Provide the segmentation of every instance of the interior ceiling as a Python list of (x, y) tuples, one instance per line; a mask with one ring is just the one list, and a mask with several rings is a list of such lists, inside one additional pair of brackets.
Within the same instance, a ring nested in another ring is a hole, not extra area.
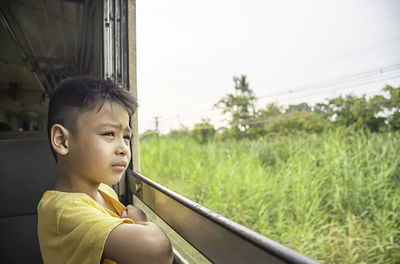
[(87, 74), (101, 75), (102, 33), (102, 26), (103, 4), (102, 0), (83, 0), (79, 1), (53, 0), (0, 0), (0, 93), (2, 101), (7, 97), (17, 100), (18, 94), (41, 93), (40, 100), (48, 96), (58, 83), (61, 80), (68, 76)]
[[(23, 87), (46, 90), (51, 88), (58, 79), (67, 76), (81, 74), (88, 74), (99, 70), (90, 67), (91, 61), (89, 55), (93, 53), (93, 48), (101, 53), (101, 31), (101, 22), (99, 28), (97, 22), (101, 21), (101, 7), (102, 1), (28, 0), (1, 0), (0, 5), (0, 17), (2, 25), (0, 31), (0, 80), (2, 89), (4, 83), (17, 83)], [(89, 45), (95, 43), (98, 45)]]

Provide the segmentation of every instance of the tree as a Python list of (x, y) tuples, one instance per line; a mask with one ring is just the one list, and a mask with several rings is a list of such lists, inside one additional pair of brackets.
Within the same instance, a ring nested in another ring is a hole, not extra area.
[(326, 118), (330, 118), (331, 116), (331, 112), (332, 112), (328, 104), (320, 103), (316, 103), (313, 108), (313, 112), (317, 114), (319, 114), (325, 117)]
[(311, 107), (306, 103), (299, 103), (301, 104), (293, 105), (289, 105), (287, 110), (285, 111), (288, 112), (300, 112), (298, 113), (307, 112), (311, 112)]
[(177, 129), (171, 129), (169, 133), (169, 137), (170, 136), (173, 138), (183, 138), (189, 136), (190, 133), (188, 127), (185, 126), (181, 124), (179, 128)]
[(221, 109), (223, 114), (230, 114), (230, 119), (229, 121), (232, 128), (241, 131), (246, 131), (250, 126), (248, 122), (256, 117), (256, 109), (255, 111), (256, 98), (253, 91), (249, 87), (246, 75), (242, 75), (239, 77), (233, 77), (234, 85), (234, 94), (232, 93), (228, 94), (219, 100), (214, 106), (215, 107)]
[(383, 91), (388, 92), (390, 96), (387, 100), (385, 104), (385, 108), (392, 114), (388, 117), (388, 122), (391, 129), (394, 130), (400, 130), (400, 87), (396, 88), (393, 87), (389, 85), (387, 85), (383, 90)]
[(195, 125), (193, 129), (190, 133), (190, 134), (198, 143), (203, 144), (212, 141), (216, 132), (215, 128), (213, 126), (210, 122), (210, 119), (204, 118), (201, 123), (195, 124)]
[(283, 110), (282, 107), (275, 103), (268, 103), (265, 109), (261, 109), (258, 114), (258, 119), (264, 119), (274, 117), (283, 114)]
[(385, 118), (377, 116), (383, 109), (383, 102), (379, 103), (375, 100), (367, 101), (365, 95), (361, 97), (357, 97), (352, 95), (348, 95), (345, 97), (341, 96), (330, 100), (328, 104), (331, 114), (334, 119), (334, 123), (339, 126), (352, 127), (356, 129), (368, 129), (371, 131), (379, 131), (381, 127), (385, 126)]

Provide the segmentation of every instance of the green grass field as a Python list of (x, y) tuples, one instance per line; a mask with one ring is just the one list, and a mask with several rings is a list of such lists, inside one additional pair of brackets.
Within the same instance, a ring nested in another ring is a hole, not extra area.
[(201, 145), (188, 138), (174, 139), (166, 137), (150, 137), (140, 140), (141, 173), (146, 176), (222, 215), (233, 220), (299, 252), (324, 263), (400, 263), (400, 133), (373, 134), (362, 132), (348, 132), (341, 130), (318, 134), (298, 134), (290, 136), (276, 136), (257, 141), (246, 140), (225, 142), (217, 142)]

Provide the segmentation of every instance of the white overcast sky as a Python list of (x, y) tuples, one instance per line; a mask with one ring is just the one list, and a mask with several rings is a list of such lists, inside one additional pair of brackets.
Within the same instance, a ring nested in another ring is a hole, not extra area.
[(372, 95), (380, 90), (386, 83), (398, 87), (400, 83), (400, 0), (268, 0), (138, 0), (136, 4), (137, 20), (137, 52), (139, 119), (139, 132), (154, 128), (154, 116), (160, 117), (160, 129), (165, 132), (182, 124), (189, 127), (207, 116), (217, 126), (221, 125), (222, 115), (211, 107), (225, 94), (233, 92), (233, 76), (246, 75), (251, 88), (259, 98), (257, 107), (262, 108), (272, 101), (282, 105), (306, 102), (311, 104), (343, 94)]

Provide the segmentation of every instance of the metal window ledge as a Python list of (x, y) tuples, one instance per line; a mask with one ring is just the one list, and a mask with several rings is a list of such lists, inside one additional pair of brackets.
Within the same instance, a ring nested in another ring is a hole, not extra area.
[(259, 234), (200, 205), (131, 170), (127, 170), (127, 176), (128, 186), (133, 195), (137, 197), (182, 237), (210, 261), (214, 263), (284, 263), (313, 264), (318, 262)]

